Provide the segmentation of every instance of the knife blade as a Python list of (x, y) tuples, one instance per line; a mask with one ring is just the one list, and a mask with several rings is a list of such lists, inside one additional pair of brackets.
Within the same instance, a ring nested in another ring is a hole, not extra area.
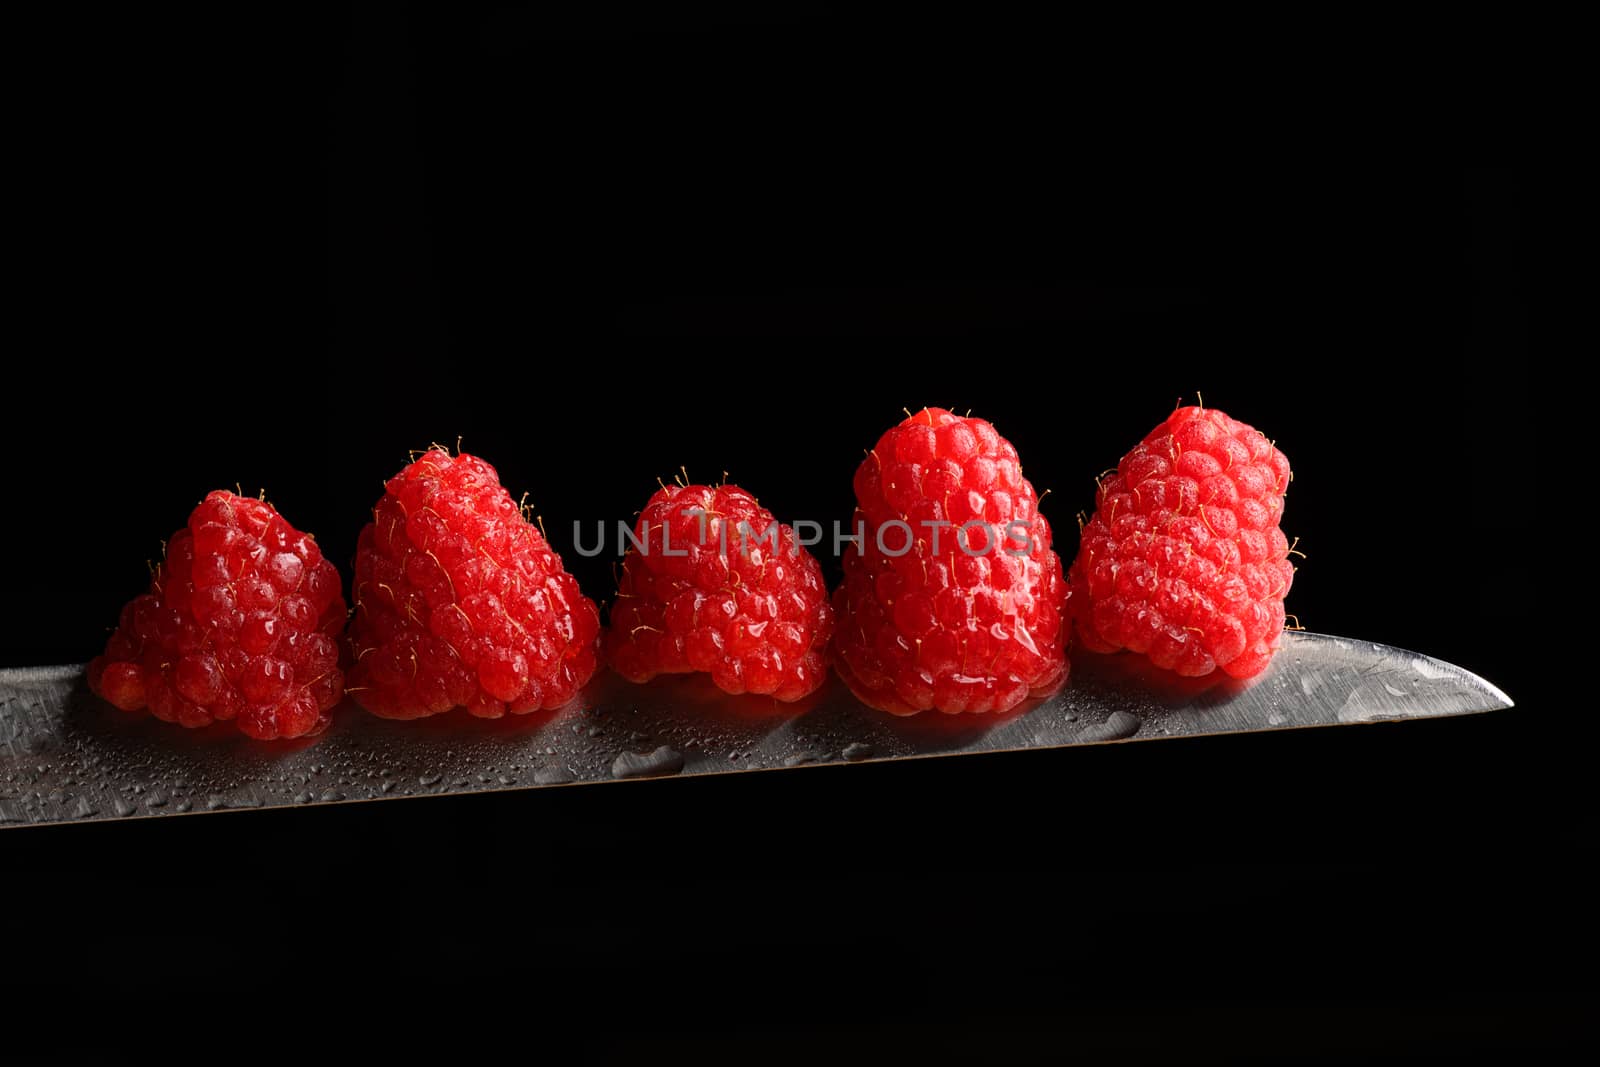
[(117, 710), (88, 692), (82, 666), (0, 669), (0, 827), (353, 802), (484, 791), (533, 789), (675, 775), (758, 772), (811, 766), (1450, 716), (1511, 708), (1511, 698), (1484, 679), (1450, 663), (1390, 646), (1307, 632), (1290, 632), (1267, 672), (1252, 681), (1184, 680), (1153, 669), (1140, 656), (1074, 654), (1071, 679), (1063, 689), (1002, 716), (924, 714), (900, 719), (863, 707), (836, 678), (801, 705), (721, 694), (702, 676), (666, 677), (641, 687), (604, 672), (574, 703), (552, 712), (479, 721), (460, 711), (413, 722), (382, 721), (347, 703), (320, 737), (267, 744), (246, 739), (227, 723), (192, 731)]

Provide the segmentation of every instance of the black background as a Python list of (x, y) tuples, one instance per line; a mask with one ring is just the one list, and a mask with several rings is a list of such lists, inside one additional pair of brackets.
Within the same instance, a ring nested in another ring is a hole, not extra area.
[(926, 1056), (1016, 1062), (1074, 1053), (1121, 1062), (1414, 1059), (1563, 1043), (1592, 979), (1562, 970), (1594, 943), (1576, 748), (1533, 655), (1540, 450), (1524, 291), (1524, 178), (1312, 149), (1287, 105), (1240, 151), (1179, 90), (1135, 121), (1127, 82), (1103, 79), (1081, 24), (847, 18), (804, 6), (774, 16), (333, 8), (322, 23), (114, 27), (78, 114), (90, 166), (60, 168), (61, 234), (39, 252), (34, 284), (57, 324), (40, 379), (11, 378), (3, 664), (74, 662), (93, 656), (165, 538), (210, 487), (260, 488), (344, 568), (383, 479), (428, 442), (463, 443), (529, 498), (590, 595), (609, 594), (611, 561), (572, 554), (572, 522), (630, 518), (662, 476), (732, 477), (787, 520), (848, 518), (853, 465), (906, 407), (972, 408), (1015, 442), (1068, 557), (1097, 474), (1195, 393), (1275, 438), (1297, 471), (1284, 524), (1307, 554), (1287, 606), (1308, 628), (1411, 647), (1466, 666), (1509, 691), (1517, 710), (1462, 720), (588, 790), (5, 833), (8, 882), (32, 901), (10, 980), (80, 998), (109, 1021), (95, 1032), (43, 1031), (58, 1056), (127, 1056), (150, 1012), (224, 1012), (285, 1030), (347, 1014), (384, 1045), (455, 1033), (461, 1054), (495, 1046), (520, 1058), (568, 1041), (598, 1058), (692, 1048), (797, 1062), (878, 1054), (880, 1041)]

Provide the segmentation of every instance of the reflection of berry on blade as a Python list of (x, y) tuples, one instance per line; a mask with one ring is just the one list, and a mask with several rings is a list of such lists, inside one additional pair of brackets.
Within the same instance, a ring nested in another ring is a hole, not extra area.
[(1287, 558), (1291, 548), (1279, 526), (1291, 473), (1288, 461), (1261, 432), (1214, 409), (1186, 406), (1177, 410), (1122, 459), (1114, 474), (1100, 483), (1095, 512), (1083, 528), (1079, 552), (1070, 572), (1078, 634), (1085, 647), (1101, 653), (1125, 649), (1146, 655), (1157, 666), (1187, 676), (1204, 676), (1218, 669), (1240, 679), (1261, 673), (1280, 644), (1285, 620), (1284, 601), (1295, 571)]
[(637, 520), (634, 538), (644, 549), (631, 548), (626, 556), (606, 639), (607, 659), (621, 675), (638, 683), (663, 673), (708, 672), (718, 688), (730, 693), (770, 694), (780, 700), (795, 701), (816, 690), (826, 678), (825, 652), (832, 630), (832, 614), (818, 561), (797, 540), (792, 527), (780, 523), (748, 493), (736, 486), (672, 485), (655, 492)]
[(125, 711), (147, 708), (155, 717), (193, 728), (231, 719), (243, 733), (258, 739), (293, 738), (321, 732), (343, 691), (338, 639), (347, 617), (339, 576), (310, 536), (293, 529), (270, 504), (219, 490), (210, 493), (169, 541), (164, 562), (154, 572), (148, 592), (128, 603), (103, 655), (88, 666), (90, 689)]
[(833, 595), (838, 622), (834, 656), (841, 675), (863, 702), (898, 715), (934, 709), (944, 712), (1004, 712), (1066, 677), (1065, 585), (1047, 521), (1038, 511), (1035, 490), (1022, 475), (1015, 448), (982, 419), (962, 417), (931, 407), (908, 417), (883, 435), (855, 473), (856, 523), (865, 529), (864, 541), (844, 556), (845, 581)]
[(387, 718), (417, 718), (464, 706), (474, 715), (491, 717), (557, 707), (572, 698), (594, 673), (597, 663), (598, 614), (537, 528), (527, 522), (489, 464), (473, 456), (433, 448), (391, 478), (358, 542), (351, 642), (355, 658), (348, 691), (369, 711)]

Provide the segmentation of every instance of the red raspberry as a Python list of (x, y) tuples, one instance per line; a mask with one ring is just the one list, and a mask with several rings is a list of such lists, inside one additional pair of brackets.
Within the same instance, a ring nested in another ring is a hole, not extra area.
[(219, 490), (210, 493), (167, 544), (165, 561), (154, 571), (149, 591), (126, 604), (105, 652), (88, 665), (90, 689), (126, 712), (147, 707), (156, 718), (193, 728), (232, 719), (243, 733), (262, 740), (317, 734), (331, 722), (329, 713), (344, 692), (338, 640), (347, 616), (339, 575), (312, 538), (289, 525), (270, 504)]
[(527, 523), (489, 463), (465, 453), (455, 456), (434, 447), (390, 479), (358, 541), (351, 641), (356, 658), (348, 689), (367, 710), (385, 718), (419, 718), (462, 706), (475, 715), (490, 718), (554, 708), (568, 702), (592, 676), (597, 666), (598, 613), (537, 528)]
[(748, 493), (736, 486), (666, 486), (652, 496), (634, 526), (637, 548), (628, 550), (607, 637), (607, 656), (615, 669), (631, 681), (642, 682), (662, 673), (709, 672), (714, 683), (725, 692), (768, 694), (785, 701), (797, 700), (816, 690), (826, 679), (825, 653), (834, 620), (819, 564), (788, 525), (781, 524)]
[(865, 537), (844, 556), (845, 581), (833, 598), (840, 625), (834, 646), (840, 673), (862, 701), (901, 716), (936, 707), (940, 712), (1004, 712), (1066, 677), (1065, 585), (1046, 519), (1038, 512), (1034, 489), (1022, 475), (1016, 451), (988, 422), (929, 407), (885, 433), (855, 474), (857, 532)]
[(1283, 603), (1294, 573), (1287, 557), (1290, 548), (1279, 525), (1291, 472), (1288, 460), (1258, 431), (1214, 409), (1179, 408), (1121, 460), (1115, 475), (1100, 484), (1095, 513), (1082, 530), (1079, 553), (1069, 573), (1078, 631), (1084, 646), (1099, 653), (1126, 649), (1146, 655), (1157, 666), (1187, 676), (1204, 676), (1219, 668), (1237, 679), (1260, 674), (1280, 644), (1285, 618)]

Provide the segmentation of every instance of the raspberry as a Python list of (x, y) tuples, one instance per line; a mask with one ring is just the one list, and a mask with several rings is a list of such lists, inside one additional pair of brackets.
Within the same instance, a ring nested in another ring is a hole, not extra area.
[(708, 672), (718, 688), (730, 693), (768, 694), (792, 702), (816, 690), (826, 679), (825, 651), (832, 632), (833, 616), (817, 559), (800, 544), (791, 526), (781, 524), (748, 493), (737, 486), (666, 486), (652, 496), (636, 522), (634, 548), (627, 554), (607, 637), (607, 656), (615, 669), (631, 681), (642, 682), (662, 673)]
[(936, 707), (940, 712), (1003, 712), (1059, 683), (1066, 675), (1065, 585), (1046, 519), (1038, 513), (1034, 488), (1022, 476), (1015, 448), (982, 419), (960, 417), (931, 407), (911, 416), (884, 434), (855, 474), (857, 532), (865, 536), (844, 557), (845, 580), (833, 597), (840, 624), (834, 647), (840, 673), (862, 701), (901, 716)]
[(344, 689), (337, 642), (347, 617), (339, 575), (321, 553), (313, 538), (294, 529), (270, 504), (219, 490), (210, 493), (167, 544), (164, 562), (155, 569), (148, 592), (127, 603), (105, 651), (88, 666), (90, 689), (126, 712), (147, 708), (157, 718), (192, 728), (232, 719), (243, 733), (262, 740), (305, 736), (323, 731)]
[(1126, 649), (1146, 655), (1153, 664), (1185, 676), (1204, 676), (1219, 668), (1237, 679), (1262, 672), (1280, 644), (1285, 618), (1283, 601), (1293, 579), (1288, 544), (1279, 525), (1291, 472), (1288, 460), (1260, 432), (1215, 409), (1180, 407), (1120, 461), (1115, 475), (1100, 484), (1095, 513), (1082, 530), (1080, 549), (1069, 574), (1078, 631), (1084, 646), (1099, 653)]
[(465, 453), (453, 456), (436, 446), (391, 478), (358, 542), (351, 641), (356, 658), (348, 690), (369, 711), (386, 718), (415, 719), (463, 706), (473, 715), (491, 718), (558, 707), (571, 699), (597, 669), (598, 613), (537, 528), (528, 523), (487, 462)]

